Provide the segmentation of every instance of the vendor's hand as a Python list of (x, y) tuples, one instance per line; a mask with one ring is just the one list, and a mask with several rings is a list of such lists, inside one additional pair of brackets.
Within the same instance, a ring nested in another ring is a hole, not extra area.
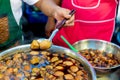
[[(55, 26), (60, 23), (65, 18), (69, 19), (66, 22), (64, 26), (73, 26), (74, 25), (74, 15), (73, 16), (69, 15), (70, 12), (70, 10), (67, 9), (61, 8), (58, 7), (59, 9), (55, 10), (54, 15), (53, 16), (54, 16), (54, 18), (53, 17), (48, 17), (48, 20), (45, 27), (45, 33), (46, 33), (46, 35), (48, 38), (51, 35), (52, 32), (55, 29)], [(57, 20), (57, 23), (56, 24), (54, 20), (56, 19)], [(56, 18), (54, 19), (54, 18)]]
[(63, 20), (64, 18), (68, 19), (65, 24), (65, 26), (73, 26), (74, 24), (74, 14), (73, 16), (69, 15), (70, 11), (69, 9), (61, 8), (62, 7), (57, 7), (53, 13), (54, 18), (57, 20), (57, 24)]
[[(57, 23), (61, 22), (64, 18), (68, 19), (65, 24), (67, 26), (73, 26), (74, 24), (74, 15), (72, 16), (68, 13), (70, 13), (70, 10), (68, 9), (63, 8), (59, 6), (52, 0), (37, 0), (39, 1), (34, 4), (34, 5), (38, 8), (46, 15), (50, 17), (54, 17), (57, 21)], [(48, 3), (49, 3), (49, 4), (48, 5)]]

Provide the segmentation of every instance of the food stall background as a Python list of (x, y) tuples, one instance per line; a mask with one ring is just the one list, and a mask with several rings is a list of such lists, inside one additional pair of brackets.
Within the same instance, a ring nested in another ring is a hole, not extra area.
[[(45, 31), (45, 25), (47, 21), (47, 16), (45, 15), (39, 10), (34, 6), (30, 6), (24, 3), (23, 4), (23, 15), (22, 19), (23, 23), (23, 27), (24, 39), (25, 39), (24, 44), (31, 43), (31, 42), (33, 39), (46, 38)], [(112, 42), (120, 46), (120, 10), (119, 10), (120, 8), (118, 8), (118, 11), (116, 19), (115, 30), (112, 38)]]

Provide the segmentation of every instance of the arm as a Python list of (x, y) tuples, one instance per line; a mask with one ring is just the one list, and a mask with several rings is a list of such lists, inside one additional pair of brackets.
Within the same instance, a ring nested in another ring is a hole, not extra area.
[[(45, 26), (45, 32), (47, 37), (48, 37), (52, 34), (51, 33), (55, 28), (55, 19), (52, 17), (48, 17), (48, 20)], [(60, 6), (62, 1), (60, 0), (53, 0), (56, 4)]]
[(39, 0), (36, 4), (35, 2), (35, 6), (39, 8), (42, 12), (48, 16), (53, 17), (58, 20), (62, 20), (64, 18), (70, 18), (71, 16), (69, 14), (70, 10), (62, 8), (56, 5), (53, 1), (54, 0)]
[(75, 24), (73, 23), (74, 19), (74, 16), (71, 17), (71, 15), (69, 15), (70, 10), (68, 9), (62, 8), (54, 3), (53, 0), (38, 0), (36, 4), (35, 2), (35, 6), (39, 8), (43, 13), (50, 17), (54, 17), (57, 21), (58, 23), (65, 18), (69, 19), (65, 22), (68, 24)]
[(57, 5), (61, 6), (62, 0), (53, 0)]
[(47, 37), (49, 37), (54, 29), (55, 29), (55, 19), (52, 17), (48, 17), (48, 20), (45, 26), (45, 33)]
[[(55, 28), (56, 22), (55, 24), (54, 18), (57, 19), (54, 17), (50, 17), (52, 16), (48, 17), (48, 19), (47, 23), (45, 27), (46, 36), (49, 37), (51, 33)], [(74, 16), (70, 17), (69, 19), (65, 24), (65, 26), (73, 26), (74, 24)], [(51, 0), (55, 2), (53, 3), (57, 3), (55, 4), (61, 6), (62, 0)], [(57, 20), (57, 24), (62, 20), (64, 19), (62, 18), (61, 20)], [(57, 9), (59, 11), (63, 11), (65, 10), (61, 10)], [(66, 11), (64, 11), (68, 13), (66, 14), (70, 14)], [(68, 18), (66, 17), (64, 16), (64, 18)], [(63, 9), (63, 8), (62, 7), (62, 9)]]
[[(61, 22), (64, 18), (67, 18), (68, 19), (65, 24), (66, 25), (74, 25), (74, 16), (69, 15), (70, 10), (68, 9), (62, 8), (59, 6), (58, 6), (60, 3), (59, 4), (60, 0), (54, 0), (54, 1), (52, 0), (38, 0), (37, 4), (36, 2), (35, 5), (35, 6), (41, 10), (41, 11), (49, 17), (52, 17), (48, 20), (52, 20), (48, 22), (52, 23), (54, 25), (56, 24), (52, 22), (54, 22), (54, 17), (57, 21), (57, 23)], [(49, 34), (51, 30), (52, 31), (53, 30), (55, 26), (51, 27), (50, 29), (50, 27), (45, 29), (49, 30)], [(56, 1), (56, 3), (54, 2), (55, 1)], [(53, 16), (53, 20), (52, 18)]]
[[(25, 2), (30, 5), (34, 5), (33, 4), (38, 8), (46, 15), (50, 17), (52, 17), (56, 19), (58, 24), (60, 22), (65, 18), (67, 18), (68, 19), (65, 24), (67, 24), (71, 25), (72, 24), (73, 26), (74, 22), (74, 16), (69, 15), (70, 10), (68, 9), (62, 8), (56, 4), (55, 3), (53, 0), (22, 0)], [(57, 1), (58, 4), (60, 0), (54, 0)]]
[[(55, 12), (54, 11), (58, 8), (60, 7), (56, 6), (57, 5), (53, 3), (52, 0), (39, 0), (38, 2), (34, 4), (37, 8), (38, 8), (44, 13), (48, 16), (54, 16)], [(53, 14), (52, 15), (52, 13), (53, 13)]]

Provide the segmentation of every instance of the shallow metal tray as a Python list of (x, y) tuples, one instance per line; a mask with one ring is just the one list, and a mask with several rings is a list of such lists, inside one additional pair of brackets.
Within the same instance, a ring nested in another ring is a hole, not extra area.
[[(84, 68), (87, 72), (89, 76), (89, 80), (98, 80), (96, 78), (96, 74), (94, 69), (93, 68), (86, 59), (78, 54), (77, 54), (69, 49), (63, 47), (52, 45), (53, 46), (49, 49), (48, 50), (55, 52), (64, 53), (69, 56), (77, 60), (82, 64)], [(7, 50), (0, 53), (0, 59), (2, 59), (6, 57), (14, 54), (18, 52), (26, 52), (26, 53), (30, 51), (31, 49), (30, 50), (30, 45), (29, 44), (27, 45), (23, 45), (12, 48)]]

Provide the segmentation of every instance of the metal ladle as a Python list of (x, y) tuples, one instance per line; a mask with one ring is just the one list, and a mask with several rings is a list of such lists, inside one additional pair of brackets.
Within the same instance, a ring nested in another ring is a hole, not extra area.
[[(50, 46), (52, 46), (52, 40), (61, 27), (65, 24), (66, 21), (68, 20), (66, 18), (61, 21), (58, 25), (56, 25), (56, 29), (54, 30), (53, 31), (50, 37), (49, 37), (49, 39), (38, 39), (39, 42), (41, 42), (43, 44), (43, 46), (41, 46), (43, 49), (48, 49)], [(75, 10), (71, 10), (71, 12), (69, 14), (72, 16), (75, 13)], [(43, 40), (47, 40), (47, 41), (43, 41)], [(48, 43), (48, 46), (47, 46)], [(43, 41), (43, 42), (42, 42)], [(47, 43), (47, 44), (46, 43)]]
[[(52, 42), (52, 40), (61, 27), (64, 25), (67, 20), (66, 18), (64, 19), (57, 25), (56, 24), (56, 29), (54, 30), (53, 31), (48, 40)], [(74, 8), (73, 10), (71, 10), (69, 14), (72, 16), (75, 12)], [(41, 41), (41, 39), (38, 39), (38, 41)]]

